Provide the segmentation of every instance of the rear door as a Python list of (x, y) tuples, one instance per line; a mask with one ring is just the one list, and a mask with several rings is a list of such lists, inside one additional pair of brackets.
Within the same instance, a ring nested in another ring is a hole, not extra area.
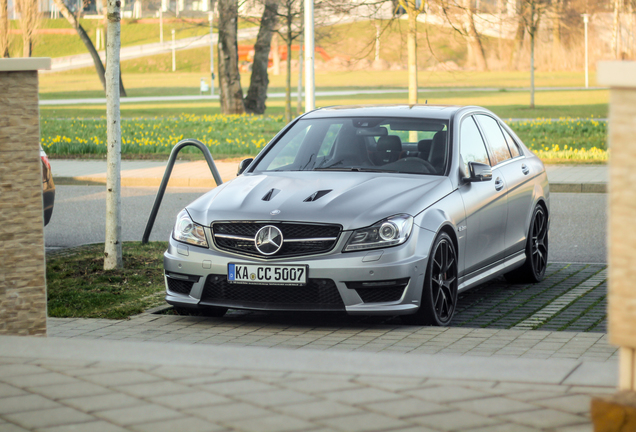
[(505, 256), (510, 256), (516, 252), (524, 250), (532, 203), (533, 191), (532, 173), (530, 167), (526, 162), (517, 145), (509, 134), (503, 129), (498, 121), (491, 116), (479, 114), (475, 116), (485, 136), (491, 152), (496, 159), (496, 167), (506, 182), (508, 191), (508, 212), (505, 239)]
[[(493, 177), (491, 181), (468, 183), (464, 183), (460, 186), (459, 190), (463, 200), (466, 214), (466, 242), (464, 258), (465, 266), (465, 275), (494, 263), (503, 258), (506, 225), (508, 213), (505, 182), (497, 167), (493, 167)], [(466, 171), (470, 161), (493, 165), (481, 133), (471, 115), (463, 119), (460, 128), (460, 154)]]

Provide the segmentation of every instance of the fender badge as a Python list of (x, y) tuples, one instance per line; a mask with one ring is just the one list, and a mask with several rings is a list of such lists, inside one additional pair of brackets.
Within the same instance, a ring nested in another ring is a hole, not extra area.
[(458, 227), (458, 231), (461, 232), (465, 230), (466, 230), (466, 226), (464, 225)]
[(271, 210), (270, 215), (277, 215), (281, 213), (282, 212), (278, 209), (272, 211)]

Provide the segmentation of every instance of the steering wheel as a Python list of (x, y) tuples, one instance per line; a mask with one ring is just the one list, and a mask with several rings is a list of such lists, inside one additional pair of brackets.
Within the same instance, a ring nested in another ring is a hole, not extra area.
[(438, 172), (437, 171), (430, 162), (424, 160), (418, 157), (405, 157), (407, 158), (400, 159), (396, 162), (399, 163), (405, 163), (414, 162), (422, 166), (426, 171), (424, 174), (435, 174)]

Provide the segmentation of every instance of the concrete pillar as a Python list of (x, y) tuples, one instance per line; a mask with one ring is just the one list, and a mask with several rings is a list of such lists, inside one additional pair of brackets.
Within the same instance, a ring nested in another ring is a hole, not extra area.
[(610, 161), (608, 246), (609, 260), (608, 326), (610, 343), (619, 346), (619, 393), (609, 397), (595, 399), (592, 403), (592, 415), (596, 430), (610, 431), (635, 430), (630, 428), (622, 429), (624, 422), (631, 418), (632, 426), (636, 428), (636, 239), (636, 232), (632, 227), (636, 217), (636, 150), (633, 140), (636, 135), (636, 62), (616, 62), (599, 62), (597, 70), (597, 84), (610, 87), (609, 134)]
[(47, 306), (46, 301), (45, 258), (43, 226), (42, 177), (41, 169), (38, 94), (38, 69), (50, 69), (51, 62), (49, 58), (17, 58), (13, 59), (0, 59), (0, 334), (21, 335), (46, 335)]

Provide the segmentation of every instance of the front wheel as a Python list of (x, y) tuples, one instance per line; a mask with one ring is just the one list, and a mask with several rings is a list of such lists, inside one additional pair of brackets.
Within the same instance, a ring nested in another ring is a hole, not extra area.
[(453, 242), (449, 235), (443, 232), (436, 237), (428, 262), (420, 306), (415, 314), (402, 316), (402, 320), (408, 324), (421, 325), (447, 326), (451, 321), (456, 308), (458, 294), (457, 263), (457, 253)]
[(507, 281), (515, 283), (537, 283), (544, 279), (547, 267), (548, 253), (548, 216), (546, 211), (541, 205), (537, 205), (534, 210), (529, 229), (526, 245), (526, 261), (522, 266), (504, 275)]

